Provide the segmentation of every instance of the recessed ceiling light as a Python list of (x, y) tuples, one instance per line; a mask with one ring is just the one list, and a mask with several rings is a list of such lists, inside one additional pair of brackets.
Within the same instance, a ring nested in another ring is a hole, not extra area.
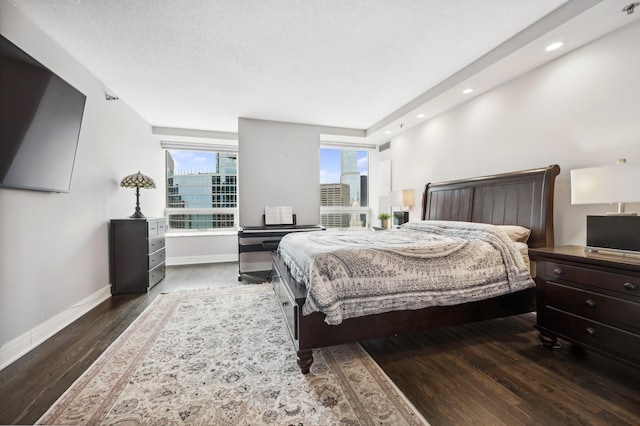
[(462, 91), (463, 94), (468, 94), (473, 92), (475, 90), (472, 88), (467, 88)]
[(385, 134), (389, 135), (390, 133), (391, 135), (391, 131), (387, 130), (386, 132), (385, 130)]
[(424, 114), (421, 113), (417, 115), (416, 118), (424, 118)]
[(553, 51), (558, 49), (563, 46), (564, 43), (562, 42), (555, 42), (553, 43), (552, 43), (545, 48), (546, 51)]

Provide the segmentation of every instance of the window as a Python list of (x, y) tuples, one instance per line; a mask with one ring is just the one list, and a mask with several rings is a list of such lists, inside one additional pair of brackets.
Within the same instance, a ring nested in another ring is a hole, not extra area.
[(188, 230), (237, 229), (237, 152), (224, 152), (166, 149), (166, 181), (167, 185), (166, 214), (168, 230)]
[(370, 212), (368, 196), (368, 185), (369, 151), (354, 148), (320, 148), (320, 186), (321, 224), (328, 228), (364, 228), (369, 227), (369, 220)]

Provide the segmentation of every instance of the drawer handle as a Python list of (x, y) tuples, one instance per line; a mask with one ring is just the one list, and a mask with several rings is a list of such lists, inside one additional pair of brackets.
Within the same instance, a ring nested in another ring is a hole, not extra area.
[(595, 329), (591, 328), (592, 327), (587, 327), (585, 330), (586, 334), (590, 335), (591, 336), (595, 335), (596, 333)]
[(552, 271), (557, 275), (563, 275), (564, 273), (563, 269), (558, 267), (557, 267)]
[(624, 284), (624, 288), (632, 291), (637, 290), (638, 286), (639, 285), (629, 282), (625, 282)]
[(586, 306), (592, 308), (596, 306), (596, 302), (594, 300), (590, 299), (589, 299), (585, 301)]

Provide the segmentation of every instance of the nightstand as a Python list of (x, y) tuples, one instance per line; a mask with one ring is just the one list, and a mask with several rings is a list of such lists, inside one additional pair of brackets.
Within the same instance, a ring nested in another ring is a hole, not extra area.
[(586, 251), (582, 246), (559, 246), (561, 247), (529, 249), (529, 255), (536, 263), (536, 277), (537, 319), (535, 327), (540, 331), (540, 340), (546, 348), (556, 347), (558, 337), (565, 339), (583, 348), (596, 350), (636, 365), (640, 364), (640, 257)]

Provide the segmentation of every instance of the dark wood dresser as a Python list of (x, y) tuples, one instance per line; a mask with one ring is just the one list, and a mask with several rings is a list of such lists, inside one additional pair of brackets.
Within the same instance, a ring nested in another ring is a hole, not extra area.
[(110, 225), (110, 268), (112, 288), (112, 294), (133, 293), (142, 293), (146, 292), (165, 277), (165, 218), (128, 218), (126, 219), (112, 219)]
[(588, 252), (581, 246), (563, 246), (552, 248), (529, 249), (529, 255), (536, 263), (537, 328), (540, 332), (540, 339), (546, 348), (557, 347), (558, 337), (565, 339), (585, 349), (591, 349), (602, 352), (635, 365), (640, 365), (640, 258), (602, 252)]

